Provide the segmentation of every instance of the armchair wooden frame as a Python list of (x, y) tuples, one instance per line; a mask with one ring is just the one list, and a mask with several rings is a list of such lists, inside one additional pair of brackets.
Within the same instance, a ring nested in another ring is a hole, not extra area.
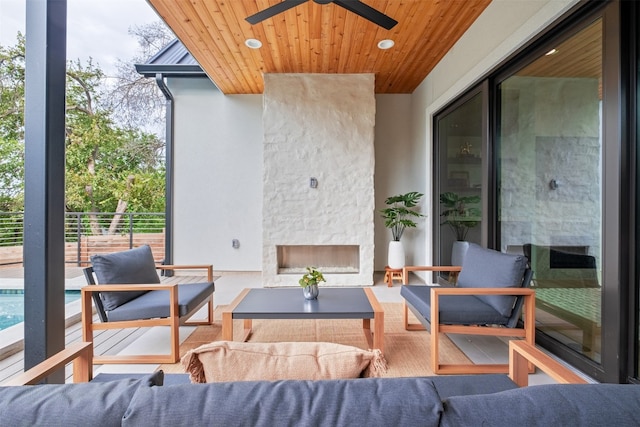
[(533, 345), (522, 340), (511, 340), (509, 343), (509, 378), (520, 387), (524, 387), (528, 385), (528, 376), (531, 371), (530, 366), (531, 364), (544, 372), (557, 382), (563, 384), (583, 384), (589, 382), (541, 351)]
[[(407, 285), (409, 280), (409, 272), (414, 271), (444, 272), (450, 273), (450, 278), (457, 279), (457, 276), (462, 269), (462, 266), (403, 266), (403, 285)], [(412, 330), (416, 331), (427, 330), (422, 324), (415, 324), (409, 323), (408, 308), (406, 300), (403, 305), (403, 319), (405, 330)]]
[[(188, 326), (211, 325), (214, 321), (214, 305), (213, 294), (197, 306), (183, 316), (179, 316), (178, 291), (178, 283), (162, 283), (158, 284), (92, 284), (81, 288), (82, 320), (83, 341), (93, 342), (94, 331), (99, 330), (134, 328), (161, 326), (170, 326), (171, 346), (170, 354), (140, 355), (109, 355), (93, 356), (93, 364), (135, 363), (176, 363), (179, 359), (179, 326)], [(122, 321), (108, 321), (100, 323), (93, 323), (93, 315), (92, 298), (96, 292), (108, 292), (133, 291), (169, 290), (169, 298), (167, 303), (170, 307), (170, 317)], [(207, 282), (213, 282), (213, 269), (211, 265), (161, 265), (156, 268), (163, 270), (207, 270)], [(207, 319), (203, 321), (188, 321), (192, 316), (206, 304), (208, 305), (207, 314)], [(93, 283), (92, 268), (88, 267), (83, 270), (89, 283)]]
[(30, 369), (25, 372), (14, 377), (2, 384), (2, 386), (10, 386), (35, 385), (53, 373), (65, 367), (68, 363), (73, 362), (73, 383), (87, 382), (91, 381), (93, 377), (92, 354), (93, 356), (93, 343), (89, 342), (77, 342), (71, 344), (61, 351)]
[[(439, 337), (441, 333), (493, 336), (516, 337), (524, 339), (530, 345), (535, 345), (535, 290), (528, 288), (468, 288), (446, 287), (431, 287), (431, 305), (430, 319), (422, 319), (430, 325), (431, 366), (434, 374), (467, 374), (490, 373), (509, 373), (509, 364), (441, 364), (439, 360)], [(439, 297), (444, 295), (497, 295), (520, 296), (524, 297), (523, 306), (523, 325), (511, 328), (490, 326), (484, 325), (455, 325), (439, 324)], [(405, 278), (409, 271), (423, 270), (428, 271), (452, 271), (457, 272), (461, 271), (461, 267), (455, 266), (427, 266), (425, 267), (405, 267)], [(412, 307), (405, 300), (403, 306), (403, 317), (406, 330), (426, 330), (426, 326), (409, 323), (408, 310)], [(534, 370), (533, 365), (529, 365), (529, 370)], [(418, 315), (419, 320), (423, 317)]]

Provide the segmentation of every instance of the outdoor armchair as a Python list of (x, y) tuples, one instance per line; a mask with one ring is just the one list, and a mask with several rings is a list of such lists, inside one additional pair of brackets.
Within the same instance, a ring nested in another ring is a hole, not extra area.
[[(176, 363), (179, 359), (179, 325), (209, 325), (213, 323), (213, 300), (214, 286), (211, 265), (155, 265), (150, 247), (145, 245), (131, 250), (103, 255), (95, 255), (91, 257), (93, 266), (83, 269), (88, 286), (83, 287), (81, 292), (83, 341), (94, 341), (94, 331), (98, 330), (166, 326), (170, 326), (170, 354), (138, 355), (94, 355), (94, 364), (115, 363)], [(156, 269), (167, 270), (206, 270), (207, 281), (202, 283), (161, 283)], [(207, 304), (207, 319), (203, 321), (188, 321), (191, 317)], [(101, 322), (93, 323), (92, 299)]]
[[(401, 289), (401, 295), (404, 299), (404, 322), (406, 330), (431, 330), (431, 358), (432, 368), (435, 374), (492, 373), (508, 373), (508, 364), (461, 364), (453, 365), (441, 364), (439, 360), (439, 343), (440, 333), (512, 337), (524, 338), (527, 343), (535, 345), (535, 291), (529, 288), (532, 272), (526, 267), (527, 261), (525, 256), (507, 254), (470, 244), (461, 267), (457, 266), (452, 267), (412, 266), (406, 267), (404, 272), (405, 284)], [(406, 285), (409, 271), (451, 271), (459, 271), (456, 286), (440, 286)], [(408, 310), (412, 311), (423, 325), (409, 324)], [(521, 313), (524, 308), (524, 315), (521, 320)]]

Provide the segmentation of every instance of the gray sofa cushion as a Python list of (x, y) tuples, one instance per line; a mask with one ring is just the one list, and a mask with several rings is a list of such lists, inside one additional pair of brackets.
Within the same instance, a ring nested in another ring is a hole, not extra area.
[[(130, 301), (124, 303), (118, 307), (107, 313), (108, 321), (118, 321), (142, 319), (170, 317), (169, 290), (159, 290), (148, 292)], [(184, 316), (191, 311), (208, 298), (214, 291), (214, 282), (205, 282), (203, 283), (178, 284), (178, 311), (180, 317)]]
[(31, 386), (0, 387), (0, 427), (33, 426), (41, 425), (54, 426), (121, 426), (122, 417), (135, 393), (139, 388), (148, 388), (162, 382), (161, 378), (162, 372), (147, 375), (140, 379), (131, 379), (98, 383), (58, 384)]
[[(456, 296), (450, 296), (444, 295), (439, 297), (439, 304), (440, 324), (492, 324), (505, 325), (510, 318), (502, 316), (493, 308), (475, 296), (468, 296), (464, 295)], [(422, 316), (430, 322), (431, 296), (430, 292), (431, 286), (411, 285), (406, 285), (401, 287), (400, 293), (412, 307), (416, 309)]]
[(506, 374), (485, 374), (480, 377), (477, 375), (460, 375), (438, 376), (428, 377), (431, 379), (438, 394), (442, 400), (452, 396), (470, 395), (474, 395), (494, 393), (519, 388)]
[(429, 378), (367, 378), (367, 379), (337, 380), (215, 383), (166, 386), (139, 390), (135, 395), (123, 419), (123, 426), (151, 425), (155, 427), (204, 425), (211, 426), (311, 426), (438, 426), (442, 409), (441, 401)]
[[(460, 287), (491, 287), (496, 288), (521, 287), (527, 261), (526, 256), (502, 253), (494, 250), (483, 248), (475, 244), (470, 244), (464, 259), (461, 271), (456, 284)], [(511, 296), (484, 295), (478, 297), (499, 312), (502, 316), (510, 317), (516, 298)]]
[(617, 426), (640, 426), (640, 385), (590, 384), (555, 384), (533, 386), (491, 394), (468, 396), (456, 396), (443, 400), (445, 411), (442, 418), (442, 425), (459, 427), (488, 425), (496, 427), (531, 426)]
[[(154, 384), (158, 386), (164, 385), (163, 386), (179, 384), (190, 384), (191, 382), (188, 374), (178, 373), (164, 373), (160, 370), (153, 374), (157, 379)], [(91, 381), (92, 383), (114, 381), (128, 379), (143, 379), (149, 376), (149, 374), (123, 373), (98, 373)], [(162, 380), (160, 381), (159, 373), (162, 373)]]
[[(100, 255), (92, 255), (91, 260), (93, 269), (100, 284), (151, 284), (160, 283), (160, 279), (157, 273), (155, 264), (151, 250), (148, 245), (144, 245), (137, 248), (125, 251), (115, 253)], [(133, 291), (129, 292), (104, 292), (100, 293), (100, 297), (103, 303), (105, 311), (110, 311), (125, 303), (147, 292), (143, 291), (136, 292)]]

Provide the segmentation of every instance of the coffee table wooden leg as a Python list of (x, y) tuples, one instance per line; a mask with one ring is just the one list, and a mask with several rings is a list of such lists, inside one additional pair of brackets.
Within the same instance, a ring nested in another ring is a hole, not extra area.
[(231, 311), (224, 311), (222, 314), (222, 339), (226, 341), (233, 341), (233, 320)]
[(373, 345), (373, 348), (376, 348), (384, 352), (384, 311), (378, 311), (380, 312), (375, 312), (374, 317)]
[(371, 349), (375, 348), (374, 344), (374, 340), (373, 333), (371, 329), (371, 319), (363, 319), (363, 331), (365, 335), (365, 337), (367, 341), (368, 348)]
[(242, 340), (243, 342), (247, 341), (252, 331), (252, 319), (244, 319), (244, 331)]
[(378, 349), (384, 352), (384, 310), (371, 289), (368, 288), (364, 290), (373, 309), (374, 313), (374, 329), (371, 331), (370, 319), (363, 319), (363, 328), (367, 337), (368, 345), (372, 348)]
[[(250, 290), (251, 289), (243, 289), (240, 293), (222, 313), (222, 339), (226, 341), (233, 341), (233, 311), (240, 303), (243, 300)], [(245, 321), (245, 342), (248, 335), (246, 331), (247, 327), (246, 319)], [(251, 322), (249, 319), (249, 333), (251, 328)]]

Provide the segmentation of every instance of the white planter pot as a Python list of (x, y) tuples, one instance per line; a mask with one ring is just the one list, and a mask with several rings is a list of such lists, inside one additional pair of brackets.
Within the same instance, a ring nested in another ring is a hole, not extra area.
[(465, 241), (455, 241), (452, 246), (451, 261), (451, 265), (456, 266), (462, 266), (466, 252), (469, 247), (469, 242)]
[(390, 241), (388, 249), (388, 266), (393, 269), (402, 269), (405, 265), (405, 255), (403, 246), (400, 241)]

